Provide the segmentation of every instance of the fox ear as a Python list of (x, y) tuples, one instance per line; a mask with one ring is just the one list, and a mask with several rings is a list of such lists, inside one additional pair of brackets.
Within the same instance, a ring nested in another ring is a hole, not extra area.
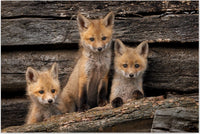
[(77, 18), (78, 26), (80, 31), (87, 29), (90, 24), (90, 22), (86, 17), (79, 13), (78, 12)]
[(118, 54), (122, 55), (125, 51), (126, 50), (125, 46), (122, 42), (121, 40), (117, 39), (115, 40), (114, 49), (116, 54)]
[(111, 26), (115, 25), (114, 24), (114, 14), (115, 13), (111, 12), (109, 13), (104, 17), (103, 22), (106, 27)]
[(38, 74), (39, 75), (37, 71), (30, 67), (28, 67), (26, 73), (26, 80), (28, 84), (36, 82), (38, 78)]
[(149, 49), (148, 42), (149, 41), (144, 41), (138, 45), (137, 48), (137, 52), (144, 57), (147, 58)]
[(54, 79), (58, 79), (58, 64), (56, 63), (54, 63), (51, 68), (50, 71), (50, 73), (53, 78)]

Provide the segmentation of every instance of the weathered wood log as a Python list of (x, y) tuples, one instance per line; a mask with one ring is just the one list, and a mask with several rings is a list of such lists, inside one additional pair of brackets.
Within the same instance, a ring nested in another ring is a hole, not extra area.
[(29, 125), (15, 126), (6, 128), (1, 131), (3, 132), (87, 132), (96, 132), (100, 131), (109, 130), (106, 128), (112, 127), (120, 123), (123, 123), (140, 119), (152, 119), (156, 110), (167, 108), (184, 107), (186, 108), (189, 107), (193, 109), (196, 113), (198, 110), (198, 104), (194, 99), (187, 97), (164, 99), (162, 95), (158, 97), (151, 97), (145, 98), (135, 101), (131, 101), (118, 108), (111, 108), (110, 104), (104, 107), (97, 107), (89, 110), (85, 112), (77, 113), (76, 112), (72, 113), (67, 113), (63, 115), (55, 116), (52, 117), (46, 121)]
[(21, 99), (17, 98), (19, 99), (2, 99), (1, 102), (1, 127), (2, 129), (9, 126), (14, 126), (21, 125), (25, 123), (25, 117), (28, 111), (29, 101), (30, 100), (25, 99)]
[[(118, 38), (126, 42), (141, 42), (145, 40), (152, 40), (152, 42), (179, 42), (183, 43), (188, 42), (198, 42), (198, 14), (190, 15), (185, 15), (182, 14), (178, 15), (168, 15), (160, 18), (159, 15), (143, 17), (144, 18), (127, 18), (123, 20), (115, 20), (115, 26), (114, 39)], [(42, 45), (49, 44), (57, 44), (57, 45), (65, 43), (78, 43), (80, 38), (79, 35), (76, 20), (59, 20), (49, 19), (33, 18), (35, 19), (29, 18), (21, 18), (19, 19), (2, 19), (2, 42), (1, 40), (2, 46), (19, 45), (34, 45), (38, 44)], [(67, 44), (65, 45), (71, 45)]]
[(199, 95), (198, 91), (197, 93), (183, 94), (177, 94), (174, 92), (169, 92), (166, 94), (166, 98), (169, 98), (180, 97), (178, 98), (186, 96), (192, 98), (197, 102), (199, 102)]
[[(187, 49), (183, 48), (176, 49), (174, 48), (167, 48), (163, 49), (162, 47), (151, 47), (150, 43), (150, 51), (148, 61), (149, 59), (148, 69), (145, 75), (145, 79), (144, 84), (145, 88), (149, 89), (150, 88), (155, 90), (157, 89), (168, 90), (194, 92), (192, 91), (198, 92), (198, 49), (194, 48)], [(25, 78), (25, 73), (28, 66), (31, 66), (37, 69), (41, 69), (43, 67), (50, 67), (53, 62), (57, 62), (59, 65), (59, 74), (62, 87), (66, 84), (68, 78), (76, 63), (78, 54), (77, 50), (57, 50), (53, 51), (26, 51), (6, 52), (2, 52), (1, 85), (2, 91), (15, 90), (15, 91), (24, 90), (26, 85)]]
[(198, 2), (196, 1), (150, 1), (146, 2), (142, 1), (119, 1), (121, 2), (115, 1), (110, 2), (108, 1), (102, 2), (98, 1), (92, 2), (88, 1), (86, 2), (72, 1), (68, 2), (64, 1), (55, 2), (33, 1), (30, 2), (20, 1), (21, 2), (15, 1), (10, 2), (6, 1), (2, 1), (2, 19), (6, 18), (29, 17), (42, 17), (63, 18), (70, 19), (68, 18), (74, 19), (74, 15), (76, 15), (78, 11), (82, 12), (86, 14), (95, 15), (100, 16), (98, 15), (103, 15), (108, 12), (111, 11), (116, 12), (114, 13), (118, 16), (139, 16), (155, 14), (161, 14), (164, 12), (177, 12), (175, 13), (191, 12), (198, 11)]
[(199, 128), (199, 114), (198, 110), (190, 108), (177, 107), (175, 108), (169, 108), (157, 110), (156, 111), (155, 113), (153, 122), (151, 132), (160, 132), (164, 133), (169, 132), (198, 132)]
[[(60, 73), (59, 77), (62, 86), (66, 84), (68, 78), (76, 62), (77, 50), (71, 50), (78, 47), (79, 35), (75, 18), (79, 10), (88, 17), (94, 18), (94, 16), (103, 16), (113, 10), (116, 16), (114, 38), (119, 38), (126, 43), (131, 46), (144, 40), (149, 40), (152, 42), (171, 42), (165, 43), (163, 48), (156, 44), (150, 44), (149, 66), (144, 79), (144, 89), (153, 91), (160, 90), (182, 92), (198, 92), (198, 5), (198, 1), (170, 1), (134, 2), (130, 1), (118, 2), (51, 2), (14, 2), (2, 1), (2, 46), (3, 50), (2, 55), (2, 67), (1, 71), (2, 80), (1, 82), (2, 92), (13, 90), (14, 91), (24, 90), (26, 85), (25, 80), (25, 72), (27, 67), (31, 66), (37, 69), (50, 66), (53, 62), (58, 62), (60, 66)], [(197, 97), (193, 99), (185, 97), (177, 98), (177, 97), (164, 100), (157, 98), (148, 98), (126, 104), (118, 109), (111, 109), (109, 105), (103, 108), (98, 108), (92, 109), (84, 113), (75, 113), (62, 115), (59, 117), (53, 117), (47, 121), (38, 124), (7, 128), (3, 131), (22, 132), (45, 131), (57, 131), (61, 132), (66, 131), (114, 131), (123, 124), (128, 121), (133, 121), (139, 124), (137, 119), (148, 120), (147, 124), (151, 124), (154, 112), (158, 109), (173, 107), (189, 107), (195, 111), (198, 111)], [(4, 105), (2, 110), (3, 120), (3, 127), (8, 126), (5, 121), (14, 118), (15, 113), (19, 120), (18, 124), (14, 121), (10, 124), (15, 125), (22, 125), (27, 108), (28, 103), (18, 103), (13, 105)], [(39, 49), (44, 46), (52, 46), (53, 49), (59, 47), (63, 50), (41, 50)], [(64, 50), (60, 46), (66, 45), (68, 50)], [(13, 115), (9, 116), (13, 111), (11, 109), (17, 109)], [(40, 48), (36, 50), (32, 50), (32, 46)], [(196, 132), (196, 124), (193, 124)], [(17, 47), (19, 51), (13, 50)], [(175, 42), (179, 44), (174, 46)]]

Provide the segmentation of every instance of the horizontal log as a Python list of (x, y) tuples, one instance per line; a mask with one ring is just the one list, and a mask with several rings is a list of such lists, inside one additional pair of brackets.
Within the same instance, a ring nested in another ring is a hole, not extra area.
[(10, 91), (14, 90), (15, 91), (24, 90), (26, 87), (25, 74), (27, 67), (32, 67), (38, 70), (42, 70), (46, 68), (50, 68), (53, 63), (57, 62), (59, 66), (59, 78), (62, 83), (61, 84), (62, 87), (66, 84), (69, 76), (73, 69), (75, 64), (76, 64), (78, 52), (77, 50), (69, 50), (61, 51), (63, 50), (58, 50), (56, 51), (21, 51), (13, 53), (14, 52), (6, 52), (1, 55), (5, 55), (1, 58), (3, 59), (2, 67), (4, 71), (2, 71), (2, 79), (1, 79), (4, 86), (2, 86), (2, 90), (5, 91)]
[[(176, 94), (172, 92), (173, 93), (169, 93), (169, 91), (166, 96), (166, 98), (170, 98), (179, 97), (184, 97), (186, 94)], [(192, 98), (197, 102), (199, 102), (199, 93), (197, 92), (198, 93), (193, 93), (187, 94), (187, 98), (188, 97)]]
[(14, 98), (16, 99), (2, 99), (1, 102), (1, 129), (5, 128), (9, 126), (14, 126), (21, 125), (25, 123), (25, 119), (26, 115), (28, 112), (28, 107), (30, 103), (31, 102), (27, 99), (22, 99), (16, 98), (18, 99)]
[(152, 126), (151, 132), (160, 132), (164, 133), (175, 132), (198, 132), (199, 128), (199, 112), (196, 110), (189, 108), (178, 107), (174, 108), (169, 108), (158, 110), (156, 110)]
[[(122, 20), (116, 20), (115, 22), (114, 35), (114, 39), (118, 38), (126, 42), (141, 42), (145, 40), (149, 40), (152, 42), (179, 42), (183, 43), (188, 42), (198, 42), (198, 14), (190, 15), (185, 15), (182, 14), (178, 15), (168, 15), (160, 18), (159, 15), (152, 16), (148, 16), (141, 18), (135, 17)], [(2, 42), (1, 40), (2, 46), (23, 45), (37, 45), (54, 44), (77, 43), (79, 42), (79, 35), (76, 20), (57, 20), (53, 19), (31, 18), (22, 18), (20, 19), (2, 19), (2, 27), (1, 31)]]
[(183, 12), (197, 11), (198, 9), (198, 2), (196, 1), (175, 1), (177, 2), (169, 1), (152, 1), (148, 2), (140, 1), (123, 1), (117, 2), (119, 1), (110, 2), (106, 1), (102, 2), (98, 1), (92, 2), (89, 1), (85, 2), (70, 1), (70, 2), (63, 1), (55, 2), (42, 2), (34, 1), (29, 2), (21, 1), (20, 2), (16, 1), (2, 1), (2, 18), (23, 17), (53, 17), (70, 18), (74, 18), (74, 15), (76, 15), (78, 11), (85, 13), (83, 14), (96, 15), (105, 15), (107, 12), (112, 11), (118, 16), (129, 16), (138, 14), (141, 15), (156, 14), (160, 14), (163, 12), (174, 12), (178, 13)]
[[(148, 119), (152, 119), (156, 110), (158, 110), (166, 108), (171, 108), (180, 107), (189, 108), (198, 113), (198, 102), (197, 104), (194, 99), (186, 97), (166, 99), (164, 99), (162, 95), (158, 97), (151, 97), (145, 98), (135, 101), (131, 101), (118, 108), (111, 108), (110, 104), (105, 106), (106, 107), (97, 107), (81, 113), (77, 112), (71, 113), (67, 113), (63, 115), (55, 116), (52, 117), (46, 121), (30, 125), (14, 126), (3, 129), (2, 132), (102, 132), (109, 131), (109, 128), (113, 129), (112, 128), (117, 125), (126, 123), (130, 121), (135, 121)], [(198, 119), (198, 114), (197, 115), (196, 119), (197, 117)]]
[[(152, 88), (155, 92), (157, 88), (168, 91), (174, 90), (175, 91), (194, 92), (192, 91), (198, 92), (198, 49), (194, 48), (187, 49), (183, 48), (169, 48), (155, 47), (151, 47), (150, 43), (150, 51), (148, 61), (148, 68), (145, 74), (144, 85), (147, 90)], [(1, 66), (2, 64), (1, 73), (2, 71), (1, 78), (1, 83), (2, 91), (14, 90), (18, 90), (22, 89), (24, 90), (26, 84), (25, 81), (25, 72), (28, 66), (35, 67), (33, 68), (39, 69), (43, 67), (50, 67), (54, 61), (59, 64), (59, 74), (62, 87), (66, 84), (67, 80), (75, 65), (77, 60), (78, 51), (74, 50), (55, 50), (53, 51), (26, 51), (6, 52), (2, 52), (1, 58), (2, 56)]]

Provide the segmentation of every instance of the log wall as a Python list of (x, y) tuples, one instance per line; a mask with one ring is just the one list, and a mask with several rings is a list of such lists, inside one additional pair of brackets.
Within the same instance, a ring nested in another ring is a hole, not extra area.
[(181, 1), (177, 2), (172, 1), (132, 2), (65, 2), (62, 1), (58, 2), (33, 1), (31, 2), (3, 1), (1, 15), (2, 19), (1, 24), (1, 46), (2, 50), (1, 57), (1, 85), (2, 91), (23, 91), (26, 85), (25, 80), (25, 72), (27, 67), (31, 66), (37, 69), (44, 67), (50, 67), (53, 62), (59, 63), (59, 77), (62, 85), (65, 85), (70, 74), (77, 60), (79, 35), (76, 20), (76, 16), (78, 11), (88, 17), (93, 18), (106, 15), (110, 11), (115, 12), (115, 23), (113, 39), (119, 38), (130, 46), (134, 46), (144, 40), (149, 40), (150, 49), (148, 70), (145, 75), (144, 87), (147, 92), (149, 88), (153, 93), (157, 90), (184, 92), (198, 92), (198, 5), (198, 1)]

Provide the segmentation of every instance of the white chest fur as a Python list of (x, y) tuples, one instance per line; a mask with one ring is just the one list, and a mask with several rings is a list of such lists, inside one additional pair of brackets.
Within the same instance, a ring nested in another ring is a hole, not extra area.
[(139, 91), (143, 90), (142, 87), (142, 78), (137, 79), (121, 78), (115, 78), (113, 81), (112, 89), (112, 93), (114, 96), (115, 97), (121, 97), (125, 103), (129, 98), (130, 100), (133, 96), (133, 92), (136, 90), (140, 90)]
[(88, 59), (86, 63), (85, 70), (85, 74), (86, 72), (87, 76), (89, 76), (93, 73), (95, 73), (92, 71), (96, 71), (94, 72), (97, 73), (100, 78), (101, 78), (106, 75), (106, 74), (109, 70), (111, 62), (111, 52), (112, 51), (108, 50), (100, 53), (86, 53), (86, 55)]

